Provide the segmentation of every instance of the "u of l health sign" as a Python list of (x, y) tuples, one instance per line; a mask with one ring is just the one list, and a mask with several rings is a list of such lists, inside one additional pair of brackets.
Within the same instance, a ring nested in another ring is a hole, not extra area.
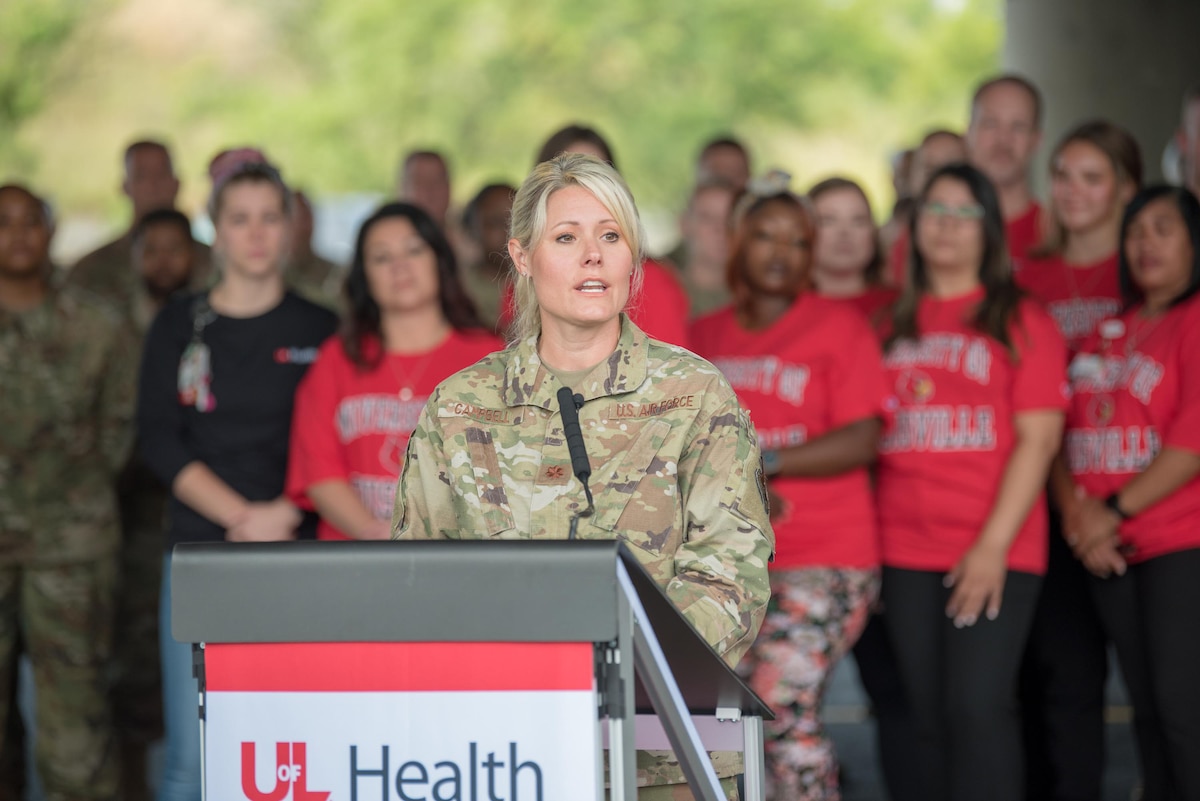
[(207, 801), (552, 801), (590, 798), (597, 783), (597, 704), (591, 643), (318, 643), (310, 644), (208, 644), (205, 651), (207, 717), (205, 735)]

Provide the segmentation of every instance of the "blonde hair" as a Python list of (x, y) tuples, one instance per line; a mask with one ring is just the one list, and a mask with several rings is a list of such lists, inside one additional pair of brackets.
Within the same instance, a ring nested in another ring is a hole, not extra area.
[[(512, 207), (509, 237), (517, 241), (522, 249), (531, 256), (547, 225), (547, 207), (550, 196), (557, 191), (572, 186), (579, 186), (593, 195), (613, 217), (632, 254), (634, 264), (630, 290), (631, 297), (639, 291), (642, 283), (645, 233), (631, 192), (619, 173), (610, 165), (592, 156), (578, 153), (563, 153), (536, 166), (517, 191)], [(514, 269), (514, 317), (510, 335), (516, 342), (541, 333), (540, 310), (532, 281)]]

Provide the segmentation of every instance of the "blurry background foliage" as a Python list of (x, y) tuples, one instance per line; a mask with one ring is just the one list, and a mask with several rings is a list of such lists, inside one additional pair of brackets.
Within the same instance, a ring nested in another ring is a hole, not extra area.
[(757, 172), (777, 166), (792, 172), (798, 191), (835, 172), (864, 180), (882, 218), (891, 206), (888, 158), (932, 127), (965, 125), (972, 82), (998, 68), (1003, 31), (1002, 0), (607, 0), (603, 3), (538, 0), (0, 0), (0, 180), (20, 179), (45, 192), (84, 235), (94, 239), (127, 225), (120, 185), (120, 151), (133, 137), (162, 136), (172, 144), (184, 185), (181, 206), (194, 213), (204, 208), (206, 162), (221, 146), (246, 143), (262, 145), (291, 182), (326, 200), (345, 193), (391, 193), (400, 154), (415, 147), (442, 149), (451, 159), (456, 203), (464, 203), (485, 180), (521, 180), (546, 134), (569, 121), (594, 125), (612, 141), (617, 160), (644, 210), (662, 223), (672, 218), (686, 198), (696, 148), (715, 133), (732, 132), (751, 144)]

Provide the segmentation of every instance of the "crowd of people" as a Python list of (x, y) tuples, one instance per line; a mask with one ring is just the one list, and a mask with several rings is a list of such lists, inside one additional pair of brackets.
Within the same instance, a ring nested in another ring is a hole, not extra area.
[[(1043, 117), (1041, 93), (1027, 79), (1006, 73), (976, 87), (966, 131), (933, 130), (895, 163), (897, 202), (881, 226), (860, 183), (837, 174), (799, 192), (780, 169), (756, 175), (745, 144), (721, 135), (699, 151), (674, 250), (653, 256), (609, 143), (595, 129), (573, 124), (549, 136), (522, 184), (488, 183), (455, 213), (447, 159), (430, 149), (405, 156), (394, 196), (360, 224), (350, 264), (342, 269), (312, 252), (313, 207), (259, 148), (229, 148), (210, 160), (212, 243), (196, 242), (189, 219), (174, 207), (180, 185), (164, 142), (136, 141), (123, 154), (130, 230), (65, 270), (50, 262), (54, 212), (31, 186), (0, 185), (0, 798), (22, 799), (30, 782), (47, 799), (147, 799), (147, 747), (165, 738), (159, 801), (198, 800), (201, 768), (191, 647), (170, 637), (170, 548), (182, 542), (564, 536), (570, 516), (585, 537), (623, 538), (698, 630), (777, 713), (765, 734), (770, 799), (838, 799), (839, 767), (819, 714), (832, 668), (852, 652), (875, 716), (883, 775), (892, 801), (1070, 801), (1101, 798), (1108, 649), (1113, 647), (1133, 704), (1143, 801), (1200, 800), (1200, 646), (1189, 617), (1200, 604), (1200, 378), (1191, 347), (1200, 331), (1200, 87), (1185, 94), (1178, 140), (1185, 186), (1145, 185), (1138, 143), (1114, 120), (1082, 121), (1049, 150), (1046, 203), (1031, 188)], [(584, 502), (564, 444), (554, 389), (572, 389), (595, 470)], [(724, 789), (734, 799), (739, 762), (714, 755)], [(676, 788), (683, 775), (647, 767), (640, 784)], [(32, 697), (33, 714), (22, 720), (16, 700)]]

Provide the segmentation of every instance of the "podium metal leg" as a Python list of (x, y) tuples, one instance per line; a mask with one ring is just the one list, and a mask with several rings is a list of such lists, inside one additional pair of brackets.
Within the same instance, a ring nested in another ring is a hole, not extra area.
[(206, 720), (206, 680), (204, 656), (205, 652), (205, 642), (193, 644), (193, 675), (196, 679), (198, 684), (198, 716), (200, 755), (200, 785), (202, 801), (208, 801), (207, 787), (206, 752), (206, 740), (205, 736)]
[(627, 599), (618, 597), (618, 647), (608, 649), (610, 663), (616, 665), (617, 686), (607, 688), (609, 693), (620, 699), (616, 705), (610, 704), (609, 727), (609, 781), (611, 801), (636, 801), (637, 795), (636, 770), (636, 751), (633, 733), (635, 715), (634, 634), (634, 611)]
[(725, 796), (711, 762), (702, 747), (697, 731), (651, 625), (634, 589), (624, 565), (617, 563), (618, 577), (634, 616), (634, 660), (643, 684), (664, 727), (694, 797), (700, 801), (725, 801)]
[(742, 719), (744, 742), (743, 758), (744, 762), (744, 777), (745, 801), (765, 801), (765, 771), (763, 722), (760, 716), (747, 716)]

